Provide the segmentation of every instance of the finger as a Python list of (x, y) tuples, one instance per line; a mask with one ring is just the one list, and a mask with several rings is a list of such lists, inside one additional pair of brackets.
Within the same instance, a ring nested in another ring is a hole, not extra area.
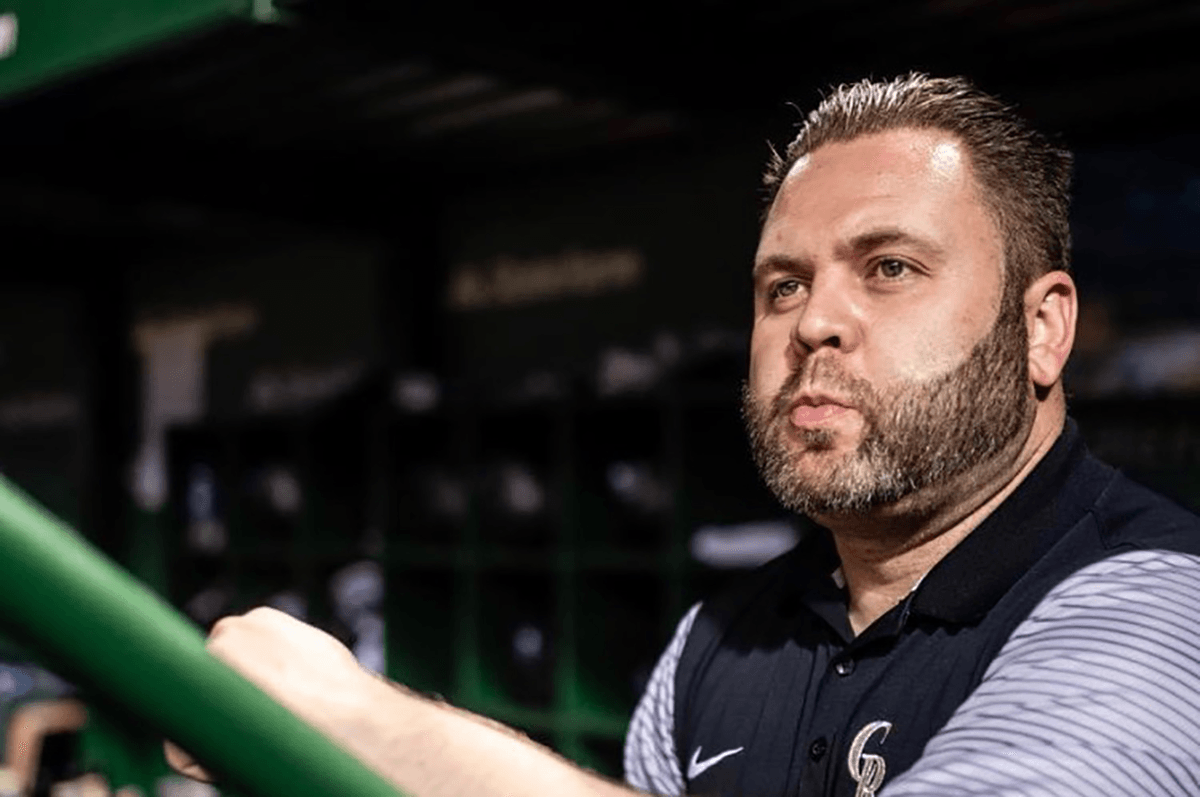
[(164, 741), (164, 752), (167, 762), (173, 770), (191, 779), (209, 783), (213, 782), (212, 776), (196, 762), (192, 756), (170, 741)]

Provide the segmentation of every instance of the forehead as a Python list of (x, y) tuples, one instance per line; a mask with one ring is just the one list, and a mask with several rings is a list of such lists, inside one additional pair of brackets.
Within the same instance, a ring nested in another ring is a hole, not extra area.
[(945, 233), (957, 227), (975, 227), (977, 233), (996, 232), (983, 204), (966, 147), (955, 135), (941, 131), (908, 128), (861, 136), (850, 141), (828, 143), (798, 160), (788, 172), (767, 215), (760, 247), (786, 243), (788, 230), (810, 239), (813, 233), (851, 235), (868, 226), (914, 226), (913, 233)]
[(934, 129), (914, 128), (898, 128), (875, 133), (860, 135), (848, 140), (828, 142), (798, 159), (789, 170), (785, 179), (800, 175), (810, 170), (815, 160), (817, 164), (841, 161), (860, 164), (870, 169), (884, 167), (915, 172), (928, 168), (937, 175), (950, 180), (966, 164), (965, 149), (960, 139), (948, 132)]

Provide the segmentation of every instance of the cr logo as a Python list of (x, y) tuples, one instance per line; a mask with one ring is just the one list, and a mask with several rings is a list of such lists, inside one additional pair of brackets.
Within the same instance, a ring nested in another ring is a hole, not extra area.
[(863, 750), (869, 739), (879, 730), (883, 731), (880, 742), (884, 741), (892, 727), (892, 723), (883, 720), (870, 723), (862, 728), (855, 736), (849, 749), (847, 762), (850, 776), (858, 785), (854, 797), (874, 797), (885, 777), (886, 763), (882, 756), (874, 754), (864, 754)]

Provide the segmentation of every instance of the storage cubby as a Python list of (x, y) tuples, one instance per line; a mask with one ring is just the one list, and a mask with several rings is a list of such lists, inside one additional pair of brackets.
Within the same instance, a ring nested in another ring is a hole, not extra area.
[(577, 582), (577, 605), (573, 616), (575, 628), (577, 655), (577, 677), (575, 683), (576, 710), (587, 716), (623, 721), (630, 716), (662, 647), (661, 625), (664, 585), (657, 575), (645, 573), (608, 572), (584, 574)]
[(206, 427), (173, 430), (168, 436), (171, 513), (177, 532), (168, 542), (168, 551), (175, 556), (217, 556), (229, 546), (230, 528), (229, 520), (235, 499), (229, 488), (237, 479), (233, 436), (218, 428)]
[(506, 706), (543, 709), (550, 708), (555, 698), (554, 668), (558, 642), (554, 581), (548, 574), (534, 572), (496, 572), (483, 574), (480, 581), (479, 621), (482, 693), (486, 702)]
[(303, 456), (303, 501), (309, 502), (301, 530), (307, 546), (314, 551), (339, 555), (350, 549), (364, 548), (364, 536), (369, 526), (371, 470), (369, 418), (351, 416), (343, 422), (340, 418), (318, 419), (312, 423), (309, 442), (301, 446)]
[(381, 454), (387, 473), (379, 480), (389, 492), (381, 500), (391, 508), (388, 542), (402, 546), (434, 546), (444, 548), (459, 544), (471, 509), (472, 489), (462, 451), (463, 428), (445, 414), (400, 415), (387, 428), (387, 449)]
[(418, 569), (394, 567), (387, 572), (385, 610), (387, 638), (387, 676), (414, 689), (448, 698), (455, 696), (456, 630), (460, 614), (454, 572), (442, 569)]
[(479, 512), (479, 539), (484, 545), (547, 550), (553, 545), (561, 525), (562, 496), (565, 462), (562, 454), (564, 429), (560, 414), (531, 407), (481, 413), (477, 420), (473, 465)]
[(577, 540), (581, 552), (601, 555), (616, 550), (658, 551), (666, 545), (673, 499), (665, 449), (663, 416), (664, 410), (660, 402), (646, 400), (594, 405), (584, 408), (574, 416), (574, 448), (577, 466)]
[[(229, 609), (231, 613), (243, 613), (257, 607), (281, 604), (278, 608), (286, 608), (302, 617), (307, 616), (305, 591), (297, 581), (293, 568), (286, 562), (269, 559), (258, 559), (244, 562), (236, 570), (236, 589)], [(296, 612), (297, 607), (304, 608)]]
[(753, 463), (739, 407), (732, 401), (706, 400), (684, 405), (680, 410), (681, 433), (682, 519), (688, 534), (703, 525), (744, 523), (778, 516), (781, 510), (761, 481)]
[(302, 430), (288, 427), (279, 421), (256, 425), (236, 433), (237, 467), (236, 481), (231, 486), (235, 496), (231, 520), (233, 545), (235, 549), (277, 556), (303, 540), (300, 531), (307, 500)]

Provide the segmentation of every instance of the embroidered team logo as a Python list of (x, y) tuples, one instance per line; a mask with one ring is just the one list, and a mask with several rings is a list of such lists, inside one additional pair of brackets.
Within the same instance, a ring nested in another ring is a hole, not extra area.
[(880, 743), (884, 741), (892, 727), (892, 723), (880, 720), (868, 724), (861, 729), (854, 738), (849, 749), (847, 761), (850, 776), (858, 784), (854, 797), (874, 797), (885, 777), (886, 763), (882, 756), (875, 754), (866, 754), (862, 751), (872, 736), (881, 730)]

